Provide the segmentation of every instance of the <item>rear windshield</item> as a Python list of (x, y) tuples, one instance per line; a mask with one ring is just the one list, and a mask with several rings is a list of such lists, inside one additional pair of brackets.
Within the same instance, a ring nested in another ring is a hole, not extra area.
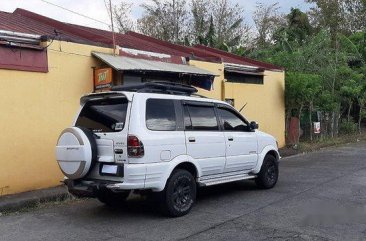
[(81, 112), (77, 120), (75, 125), (87, 128), (95, 132), (117, 132), (123, 130), (125, 123), (128, 103), (127, 99), (121, 98), (117, 98), (115, 99), (95, 100), (91, 100), (86, 103)]

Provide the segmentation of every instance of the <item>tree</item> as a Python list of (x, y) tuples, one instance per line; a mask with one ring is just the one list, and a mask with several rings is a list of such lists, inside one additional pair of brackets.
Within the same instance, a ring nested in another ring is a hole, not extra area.
[[(195, 43), (207, 45), (208, 40), (207, 39), (207, 35), (210, 34), (210, 36), (214, 36), (213, 27), (213, 19), (211, 14), (210, 16), (210, 13), (211, 1), (203, 0), (192, 0), (190, 4), (191, 12), (192, 15), (191, 26), (192, 39)], [(207, 30), (208, 28), (207, 27), (209, 26), (209, 30)]]
[(359, 83), (359, 85), (357, 91), (356, 99), (359, 106), (358, 121), (357, 120), (358, 126), (358, 130), (361, 135), (361, 123), (362, 119), (366, 117), (366, 113), (365, 109), (366, 103), (366, 87), (365, 78), (364, 76), (362, 83)]
[(321, 82), (321, 78), (317, 75), (311, 74), (307, 74), (295, 72), (288, 72), (286, 75), (286, 82), (285, 80), (286, 88), (285, 96), (286, 98), (286, 103), (288, 115), (294, 111), (292, 110), (296, 110), (299, 120), (299, 130), (300, 128), (300, 123), (302, 114), (305, 107), (307, 106), (309, 111), (309, 117), (310, 137), (312, 141), (312, 113), (314, 109), (314, 105), (315, 99), (319, 94), (322, 87)]
[(254, 13), (253, 18), (258, 34), (257, 41), (257, 45), (260, 47), (264, 47), (269, 43), (271, 42), (273, 33), (276, 32), (276, 28), (283, 22), (283, 18), (280, 16), (278, 11), (279, 9), (278, 3), (270, 4), (271, 5), (266, 5), (262, 3), (257, 3), (256, 9)]
[(349, 53), (353, 53), (353, 54), (349, 61), (349, 65), (352, 69), (352, 75), (356, 82), (355, 92), (357, 103), (359, 107), (358, 118), (358, 130), (361, 134), (361, 120), (366, 117), (366, 113), (364, 109), (366, 104), (366, 66), (365, 68), (366, 60), (366, 31), (364, 32), (359, 32), (355, 33), (348, 37), (342, 36), (341, 43), (343, 47), (347, 49)]
[(365, 17), (366, 11), (366, 0), (307, 0), (307, 2), (313, 3), (317, 4), (315, 8), (312, 8), (311, 13), (315, 21), (319, 28), (326, 28), (330, 30), (334, 44), (337, 33), (350, 34), (365, 29), (366, 25)]
[(366, 0), (344, 0), (344, 5), (345, 17), (346, 23), (345, 21), (345, 26), (348, 31), (352, 33), (355, 33), (366, 28), (366, 22), (365, 18), (366, 12)]
[(131, 16), (131, 12), (133, 4), (123, 1), (118, 5), (114, 5), (112, 8), (113, 20), (115, 24), (117, 29), (119, 33), (124, 33), (128, 31), (134, 31), (135, 29), (135, 23)]
[(311, 25), (310, 24), (309, 19), (307, 14), (296, 8), (292, 8), (290, 13), (287, 16), (287, 21), (288, 25), (286, 30), (288, 37), (288, 41), (292, 42), (295, 41), (299, 43), (299, 44), (303, 44), (307, 37), (311, 35), (313, 31), (313, 29)]
[(146, 3), (141, 5), (145, 12), (143, 16), (138, 21), (138, 27), (140, 32), (147, 35), (167, 41), (175, 43), (184, 43), (184, 40), (187, 33), (187, 29), (188, 13), (185, 1), (173, 0), (160, 1), (158, 0), (152, 0), (150, 4)]
[(354, 70), (347, 66), (343, 66), (338, 70), (338, 74), (339, 76), (343, 81), (342, 80), (342, 85), (340, 89), (340, 94), (347, 106), (347, 121), (350, 122), (351, 120), (351, 110), (354, 103), (357, 98), (362, 98), (363, 94), (363, 90), (365, 86), (363, 77), (364, 78), (363, 74), (358, 73)]
[(234, 46), (243, 43), (243, 38), (248, 35), (249, 26), (244, 24), (244, 10), (239, 4), (231, 5), (229, 0), (214, 0), (213, 3), (212, 14), (214, 21), (214, 25), (216, 29), (216, 47), (221, 47), (224, 43), (230, 46)]
[(130, 30), (136, 30), (143, 34), (163, 40), (175, 43), (188, 45), (193, 44), (201, 44), (216, 48), (237, 50), (237, 46), (243, 46), (249, 43), (251, 36), (250, 27), (244, 22), (244, 9), (238, 4), (233, 4), (228, 0), (190, 0), (189, 5), (186, 1), (178, 0), (152, 0), (141, 5), (144, 11), (143, 15), (137, 20), (137, 24), (131, 19), (131, 10), (132, 4), (123, 2), (119, 5), (114, 6), (113, 10), (114, 18), (116, 24), (119, 32), (123, 33)]
[(193, 33), (193, 42), (197, 44), (202, 44), (217, 48), (223, 49), (225, 50), (238, 45), (245, 45), (250, 37), (250, 27), (244, 22), (244, 9), (238, 4), (232, 5), (229, 0), (191, 0), (191, 9), (192, 17), (190, 27), (191, 25), (191, 33)]
[(329, 30), (331, 37), (333, 47), (336, 47), (336, 43), (337, 35), (342, 29), (342, 24), (345, 20), (344, 12), (342, 6), (342, 2), (345, 0), (307, 0), (307, 2), (316, 4), (316, 7), (311, 9), (311, 13), (313, 16), (317, 24), (320, 28)]
[(206, 37), (203, 43), (207, 45), (207, 46), (214, 47), (216, 45), (215, 38), (215, 31), (213, 19), (212, 14), (210, 17), (210, 23), (208, 31), (206, 35)]

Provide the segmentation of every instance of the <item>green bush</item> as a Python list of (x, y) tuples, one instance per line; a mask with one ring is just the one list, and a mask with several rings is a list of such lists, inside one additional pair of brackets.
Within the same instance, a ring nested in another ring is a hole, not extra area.
[(345, 119), (343, 119), (340, 124), (339, 127), (339, 132), (342, 134), (352, 134), (356, 133), (357, 129), (357, 124), (352, 120), (349, 121)]

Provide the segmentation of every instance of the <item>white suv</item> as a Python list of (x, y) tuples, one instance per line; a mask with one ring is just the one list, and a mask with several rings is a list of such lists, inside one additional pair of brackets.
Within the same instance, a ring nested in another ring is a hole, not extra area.
[(57, 162), (65, 176), (65, 181), (70, 192), (77, 196), (95, 197), (107, 205), (116, 205), (126, 200), (131, 191), (139, 192), (148, 191), (158, 193), (164, 211), (171, 216), (181, 216), (188, 213), (195, 201), (197, 186), (207, 186), (248, 179), (254, 179), (260, 188), (271, 188), (277, 183), (279, 154), (275, 138), (257, 130), (258, 126), (254, 121), (250, 123), (233, 108), (225, 102), (196, 96), (197, 90), (190, 86), (158, 82), (150, 82), (133, 86), (116, 87), (110, 92), (89, 94), (81, 98), (81, 107), (73, 126), (64, 130), (59, 137), (56, 149)]

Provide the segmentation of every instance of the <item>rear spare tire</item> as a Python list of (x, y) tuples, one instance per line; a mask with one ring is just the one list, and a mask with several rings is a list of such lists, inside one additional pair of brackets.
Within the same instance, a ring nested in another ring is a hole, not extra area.
[(87, 175), (94, 165), (96, 161), (97, 157), (97, 148), (96, 141), (94, 137), (92, 132), (88, 129), (80, 127), (71, 127), (64, 130), (59, 137), (56, 147), (56, 159), (58, 163), (61, 170), (66, 177), (73, 180), (82, 178)]

